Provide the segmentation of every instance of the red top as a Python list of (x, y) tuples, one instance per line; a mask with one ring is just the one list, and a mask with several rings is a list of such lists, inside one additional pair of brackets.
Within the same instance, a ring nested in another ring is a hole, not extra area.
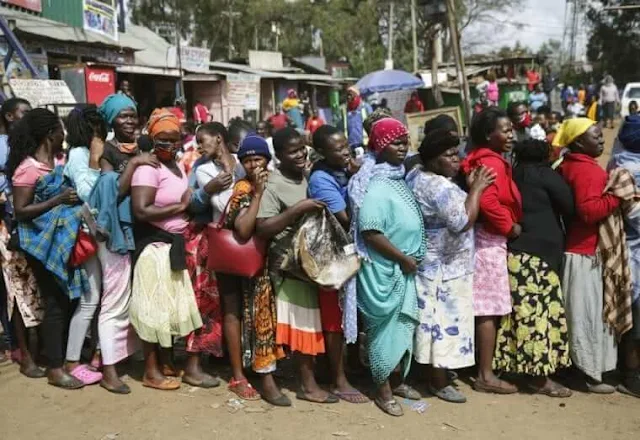
[(425, 110), (423, 103), (421, 102), (419, 98), (412, 98), (407, 101), (404, 110), (405, 113), (411, 113), (424, 112)]
[(496, 172), (496, 181), (486, 189), (480, 199), (480, 213), (486, 228), (489, 232), (503, 236), (507, 236), (515, 223), (521, 222), (522, 214), (522, 201), (520, 193), (512, 177), (512, 169), (508, 162), (499, 154), (486, 147), (478, 147), (469, 153), (462, 163), (461, 168), (464, 174), (468, 175), (476, 168), (482, 165)]
[(199, 124), (209, 122), (209, 113), (206, 107), (202, 104), (199, 103), (194, 106), (193, 113), (195, 121), (195, 122)]
[(540, 83), (540, 76), (538, 72), (532, 70), (528, 70), (527, 72), (528, 88), (530, 92), (532, 92), (537, 84)]
[(168, 111), (175, 115), (179, 120), (180, 123), (185, 123), (186, 121), (186, 117), (183, 111), (180, 107), (176, 106), (168, 108)]
[(283, 113), (278, 113), (280, 114), (275, 114), (270, 117), (269, 121), (274, 132), (282, 129), (286, 127), (287, 125), (287, 116)]
[(325, 124), (324, 120), (320, 117), (312, 117), (308, 119), (306, 126), (306, 130), (313, 134), (317, 129)]
[(619, 199), (612, 195), (603, 193), (608, 180), (608, 175), (593, 158), (587, 155), (578, 153), (569, 153), (564, 156), (564, 160), (558, 170), (573, 190), (576, 210), (576, 215), (567, 226), (566, 252), (584, 255), (595, 255), (597, 246), (599, 223), (616, 210), (619, 205)]

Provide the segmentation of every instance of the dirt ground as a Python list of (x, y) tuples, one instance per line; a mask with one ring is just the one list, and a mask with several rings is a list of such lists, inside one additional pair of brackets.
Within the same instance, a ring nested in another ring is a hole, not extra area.
[[(0, 440), (61, 439), (124, 440), (169, 439), (179, 440), (202, 439), (266, 440), (277, 439), (372, 439), (376, 438), (411, 439), (518, 439), (599, 440), (628, 440), (640, 437), (640, 400), (620, 394), (598, 396), (577, 392), (570, 399), (560, 400), (524, 393), (511, 396), (496, 396), (476, 393), (460, 380), (460, 388), (470, 400), (464, 405), (447, 404), (429, 396), (422, 400), (429, 406), (421, 415), (404, 403), (405, 416), (399, 419), (386, 416), (372, 404), (354, 405), (343, 403), (332, 405), (316, 405), (295, 400), (295, 383), (287, 379), (285, 391), (293, 400), (293, 408), (274, 408), (263, 402), (246, 402), (242, 408), (232, 408), (228, 404), (233, 397), (224, 386), (211, 390), (203, 390), (185, 386), (177, 392), (163, 392), (142, 388), (139, 378), (140, 363), (134, 363), (125, 379), (132, 389), (132, 394), (125, 396), (113, 395), (96, 386), (73, 392), (62, 391), (47, 385), (45, 380), (30, 380), (19, 374), (17, 366), (8, 364), (0, 365)], [(614, 131), (605, 130), (608, 150), (613, 143)], [(226, 371), (218, 371), (212, 370), (227, 378)]]

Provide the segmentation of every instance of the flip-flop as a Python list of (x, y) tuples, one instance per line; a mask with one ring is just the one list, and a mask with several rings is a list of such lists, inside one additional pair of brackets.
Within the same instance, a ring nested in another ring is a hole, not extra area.
[(166, 391), (170, 391), (179, 389), (181, 385), (180, 381), (174, 378), (170, 377), (165, 377), (160, 384), (155, 384), (149, 381), (145, 378), (143, 378), (142, 385), (146, 387)]
[(601, 395), (611, 394), (615, 393), (616, 388), (611, 385), (604, 383), (591, 383), (587, 382), (586, 384), (589, 392), (595, 394), (603, 394)]
[(46, 377), (46, 372), (42, 369), (36, 366), (37, 365), (32, 365), (31, 367), (26, 369), (20, 368), (20, 373), (29, 378), (36, 379), (42, 378)]
[(81, 364), (74, 368), (69, 374), (82, 381), (86, 385), (91, 385), (99, 383), (102, 379), (102, 373), (91, 370), (88, 365)]
[(84, 387), (86, 385), (82, 381), (70, 375), (64, 377), (61, 381), (56, 381), (56, 382), (49, 380), (48, 384), (62, 389), (69, 390), (76, 390)]
[(421, 398), (420, 393), (408, 385), (406, 384), (401, 384), (393, 390), (393, 395), (396, 396), (411, 400), (420, 400)]
[(177, 370), (171, 366), (165, 365), (162, 368), (162, 373), (164, 376), (171, 377), (181, 377), (185, 374), (183, 370)]
[(286, 395), (282, 394), (276, 398), (271, 398), (264, 395), (261, 396), (263, 400), (264, 400), (272, 405), (280, 407), (288, 407), (292, 406), (292, 402), (291, 401)]
[(337, 403), (339, 402), (339, 398), (334, 395), (330, 393), (327, 396), (323, 401), (315, 400), (310, 398), (301, 390), (296, 393), (296, 398), (299, 400), (307, 401), (312, 403), (325, 404), (332, 404)]
[(119, 386), (114, 388), (105, 385), (104, 381), (101, 381), (100, 384), (101, 387), (110, 392), (116, 394), (124, 395), (132, 393), (130, 388), (127, 384), (123, 383)]
[(335, 389), (332, 389), (331, 393), (341, 399), (349, 403), (358, 404), (369, 403), (370, 399), (360, 392), (361, 391), (355, 390), (351, 391), (341, 392)]
[(387, 414), (395, 417), (399, 417), (404, 415), (403, 410), (400, 404), (394, 399), (387, 401), (383, 401), (378, 397), (374, 398), (374, 402), (383, 412)]
[(194, 387), (200, 387), (198, 388), (208, 389), (217, 387), (221, 384), (219, 379), (206, 374), (204, 376), (205, 378), (199, 382), (193, 381), (187, 376), (182, 375), (182, 381), (185, 383)]
[(256, 401), (261, 399), (260, 395), (246, 379), (239, 380), (235, 380), (232, 378), (228, 385), (228, 390), (236, 394), (240, 398), (244, 400), (251, 401)]
[[(502, 386), (491, 385), (477, 379), (473, 384), (473, 389), (478, 392), (493, 394), (498, 394), (503, 395), (514, 394), (518, 391), (516, 387), (512, 388), (506, 388)], [(498, 381), (501, 383), (508, 383), (503, 381)]]

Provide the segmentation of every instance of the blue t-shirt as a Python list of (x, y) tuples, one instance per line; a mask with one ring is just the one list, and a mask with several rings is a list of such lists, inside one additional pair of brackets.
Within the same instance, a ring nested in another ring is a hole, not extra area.
[(347, 186), (340, 186), (337, 180), (330, 174), (322, 170), (316, 170), (310, 176), (308, 184), (308, 193), (309, 197), (324, 202), (331, 213), (335, 214), (344, 210), (347, 208)]

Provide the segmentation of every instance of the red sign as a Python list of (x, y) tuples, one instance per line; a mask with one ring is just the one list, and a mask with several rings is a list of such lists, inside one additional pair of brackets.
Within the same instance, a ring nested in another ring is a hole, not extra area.
[(115, 93), (115, 74), (113, 69), (103, 68), (85, 67), (85, 75), (87, 103), (91, 103), (99, 106), (108, 95)]
[(42, 12), (42, 4), (41, 0), (0, 0), (3, 3), (12, 5), (20, 7), (26, 9), (38, 12)]

